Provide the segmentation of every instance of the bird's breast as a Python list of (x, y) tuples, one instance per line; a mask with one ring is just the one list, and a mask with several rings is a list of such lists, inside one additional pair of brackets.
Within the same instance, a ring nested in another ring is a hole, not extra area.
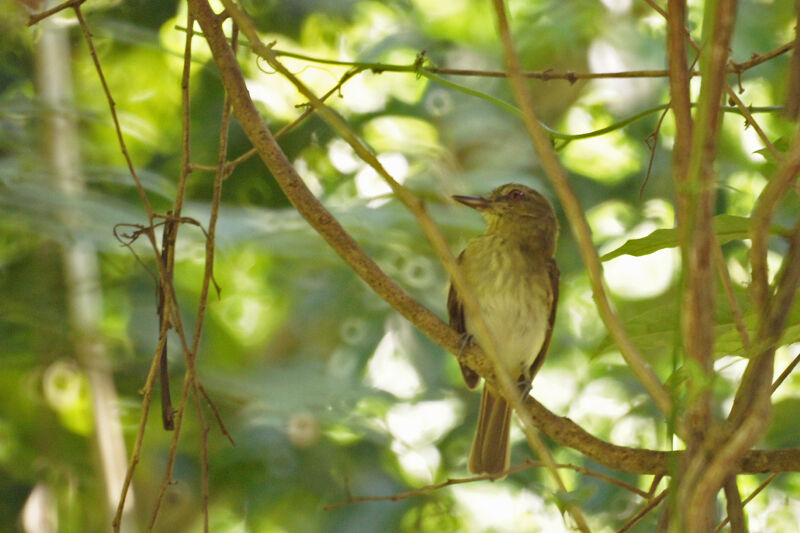
[[(500, 360), (514, 378), (525, 373), (536, 358), (545, 339), (553, 297), (547, 266), (548, 258), (536, 257), (501, 239), (487, 235), (474, 241), (466, 249), (461, 261), (464, 273), (478, 302), (481, 314), (493, 338)], [(473, 334), (481, 345), (487, 345), (475, 323), (475, 319), (465, 309), (465, 324), (467, 331)]]

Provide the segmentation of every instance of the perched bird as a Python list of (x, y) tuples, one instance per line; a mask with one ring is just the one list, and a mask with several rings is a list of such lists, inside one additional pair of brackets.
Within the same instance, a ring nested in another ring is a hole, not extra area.
[[(494, 341), (499, 362), (511, 378), (516, 380), (524, 398), (529, 393), (532, 380), (542, 364), (550, 342), (557, 307), (559, 274), (554, 256), (559, 225), (552, 206), (544, 196), (529, 187), (513, 183), (498, 187), (488, 196), (452, 196), (456, 201), (482, 212), (488, 224), (485, 234), (471, 239), (457, 259), (467, 284), (477, 300), (480, 313)], [(510, 406), (498, 392), (486, 384), (483, 390), (478, 423), (468, 465), (470, 472), (495, 474), (507, 470), (509, 463), (509, 446)], [(474, 337), (478, 344), (485, 347), (490, 343), (475, 326), (476, 320), (464, 306), (452, 282), (448, 298), (448, 310), (451, 326), (466, 336)], [(467, 386), (472, 389), (478, 385), (479, 375), (462, 363), (461, 370)]]

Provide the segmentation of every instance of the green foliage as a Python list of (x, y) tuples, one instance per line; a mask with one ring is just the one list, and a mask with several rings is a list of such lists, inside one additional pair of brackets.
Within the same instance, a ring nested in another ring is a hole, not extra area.
[[(678, 246), (678, 237), (676, 228), (658, 229), (645, 237), (629, 240), (625, 244), (601, 257), (601, 261), (606, 261), (622, 255), (643, 256), (651, 254), (659, 250)], [(749, 238), (750, 218), (721, 214), (714, 217), (713, 222), (714, 230), (720, 245), (736, 240), (743, 240)], [(788, 231), (774, 224), (771, 229), (772, 235), (788, 235)]]
[[(414, 330), (347, 268), (290, 204), (258, 157), (251, 157), (225, 179), (217, 231), (214, 276), (221, 293), (211, 292), (197, 359), (198, 373), (237, 444), (232, 448), (208, 411), (211, 530), (220, 531), (389, 532), (565, 530), (560, 513), (569, 502), (582, 506), (599, 530), (620, 528), (642, 499), (616, 486), (566, 470), (567, 493), (557, 492), (541, 469), (528, 469), (499, 482), (450, 487), (401, 500), (355, 503), (325, 512), (322, 507), (354, 497), (391, 495), (464, 475), (479, 397), (464, 389), (455, 359)], [(0, 280), (0, 524), (18, 524), (25, 501), (39, 482), (53, 488), (60, 532), (105, 531), (109, 522), (101, 464), (95, 448), (86, 361), (80, 354), (63, 253), (80, 242), (96, 252), (103, 308), (96, 324), (120, 398), (119, 417), (129, 454), (141, 415), (141, 394), (158, 339), (153, 254), (144, 237), (125, 249), (112, 233), (130, 233), (147, 218), (120, 153), (104, 94), (78, 27), (69, 25), (74, 101), (58, 110), (77, 121), (84, 191), (76, 197), (57, 188), (48, 159), (48, 108), (41, 103), (34, 80), (40, 28), (24, 29), (25, 16), (16, 2), (0, 16)], [(450, 194), (483, 193), (506, 181), (526, 182), (553, 198), (519, 118), (497, 102), (513, 102), (506, 80), (486, 77), (430, 77), (366, 70), (343, 85), (329, 100), (395, 175), (420, 197), (456, 252), (484, 227), (479, 215), (450, 203)], [(655, 128), (669, 90), (665, 79), (571, 81), (531, 81), (539, 116), (550, 129), (572, 135), (616, 124), (610, 133), (571, 140), (560, 152), (606, 262), (624, 255), (644, 258), (677, 245), (670, 166), (674, 129), (669, 114), (654, 145), (652, 171), (641, 193), (650, 154), (643, 141)], [(428, 66), (499, 70), (502, 62), (491, 4), (481, 1), (305, 1), (242, 2), (264, 36), (278, 48), (324, 59), (412, 65), (423, 50)], [(85, 11), (134, 164), (147, 196), (160, 213), (172, 208), (181, 169), (181, 73), (186, 5), (179, 2), (126, 1), (112, 5), (87, 3)], [(561, 300), (550, 355), (534, 385), (533, 395), (601, 438), (628, 446), (668, 448), (673, 441), (600, 323), (572, 233), (560, 215)], [(280, 145), (314, 193), (389, 275), (443, 318), (448, 280), (415, 221), (383, 184), (322, 121), (312, 115), (281, 138)], [(527, 69), (584, 72), (663, 67), (664, 22), (642, 3), (538, 1), (510, 3), (514, 35)], [(717, 164), (719, 197), (713, 225), (730, 264), (746, 270), (747, 233), (753, 201), (775, 168), (738, 115), (726, 114)], [(671, 379), (677, 397), (683, 394), (678, 273), (654, 296), (614, 293), (614, 307), (662, 380)], [(190, 400), (174, 471), (156, 531), (201, 531), (201, 428)], [(224, 93), (202, 37), (195, 35), (190, 88), (191, 160), (197, 165), (215, 164)], [(742, 61), (792, 39), (792, 2), (781, 0), (770, 5), (742, 3), (733, 60)], [(277, 74), (262, 69), (243, 42), (239, 54), (250, 92), (273, 132), (299, 116), (304, 100)], [(157, 390), (134, 483), (137, 525), (148, 523), (172, 438), (160, 428)], [(205, 256), (203, 230), (182, 225), (177, 244), (175, 284), (186, 331), (194, 331)], [(766, 106), (782, 102), (787, 63), (782, 56), (743, 74), (745, 103)], [(725, 294), (717, 287), (714, 355), (737, 361), (746, 356)], [(190, 173), (183, 213), (208, 228), (213, 183), (210, 172)], [(285, 58), (286, 64), (320, 95), (333, 88), (348, 68)], [(787, 397), (776, 404), (768, 446), (796, 446), (791, 429), (799, 407)], [(173, 398), (179, 397), (186, 367), (179, 340), (171, 333), (168, 352)], [(650, 482), (608, 470), (550, 442), (556, 457), (638, 485)], [(734, 290), (751, 337), (758, 323), (746, 293), (746, 276), (738, 276)], [(773, 113), (760, 123), (780, 148), (795, 126)], [(229, 160), (252, 147), (235, 120), (230, 129)], [(783, 344), (800, 340), (800, 305), (793, 306)], [(723, 373), (714, 388), (721, 400), (730, 396), (738, 378)], [(782, 204), (777, 221), (788, 225), (800, 211), (797, 199)], [(515, 463), (531, 453), (515, 428), (512, 437)], [(764, 494), (795, 499), (798, 488), (788, 481)], [(786, 253), (781, 238), (770, 241), (773, 257)], [(648, 516), (637, 531), (653, 530), (656, 520)], [(693, 7), (689, 22), (696, 33), (700, 15)], [(800, 384), (790, 380), (784, 386), (790, 395)], [(772, 235), (785, 236), (784, 227), (774, 225)]]

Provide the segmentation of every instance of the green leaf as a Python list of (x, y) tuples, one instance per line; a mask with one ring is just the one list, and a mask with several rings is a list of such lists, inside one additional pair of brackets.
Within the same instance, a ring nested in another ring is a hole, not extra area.
[(800, 399), (794, 398), (787, 398), (776, 403), (773, 408), (773, 419), (775, 422), (770, 427), (765, 438), (766, 442), (771, 446), (777, 448), (782, 448), (798, 446), (800, 443), (796, 429), (792, 424), (787, 424), (786, 420), (796, 420), (798, 415), (800, 415)]
[[(644, 237), (636, 239), (630, 239), (618, 248), (602, 256), (599, 260), (606, 261), (623, 255), (642, 256), (648, 255), (662, 249), (678, 246), (677, 231), (674, 227), (669, 229), (659, 229)], [(714, 230), (721, 245), (734, 240), (747, 239), (751, 218), (724, 214), (714, 216), (713, 223)], [(769, 231), (775, 235), (785, 235), (788, 231), (774, 224)]]
[[(656, 362), (671, 354), (680, 340), (678, 317), (680, 312), (679, 303), (672, 290), (660, 297), (646, 302), (641, 302), (627, 311), (623, 317), (624, 324), (632, 341), (647, 355), (650, 362)], [(744, 347), (726, 296), (719, 284), (715, 284), (714, 330), (714, 357), (718, 358), (726, 355), (749, 356)], [(742, 312), (745, 326), (752, 342), (757, 333), (759, 315), (752, 307), (747, 290), (735, 285), (734, 290), (738, 304)], [(786, 318), (785, 328), (777, 345), (784, 345), (796, 342), (800, 339), (800, 300), (795, 300)], [(614, 343), (611, 337), (607, 335), (597, 348), (594, 355), (600, 355), (614, 348)]]

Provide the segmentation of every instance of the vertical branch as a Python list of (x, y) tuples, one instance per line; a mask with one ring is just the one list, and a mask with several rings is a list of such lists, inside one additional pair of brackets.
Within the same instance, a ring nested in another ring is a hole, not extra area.
[(726, 264), (724, 255), (720, 244), (715, 233), (712, 232), (712, 244), (715, 264), (729, 304), (731, 310), (734, 323), (739, 333), (745, 352), (749, 354), (751, 349), (751, 340), (745, 323), (743, 314), (735, 293), (733, 284)]
[(795, 1), (795, 10), (796, 14), (795, 21), (795, 39), (789, 71), (789, 78), (784, 113), (786, 117), (792, 120), (796, 120), (800, 111), (800, 2)]
[(736, 480), (736, 476), (731, 476), (724, 482), (724, 489), (726, 500), (726, 508), (731, 527), (731, 533), (747, 533), (747, 523), (744, 515), (743, 504)]
[(682, 0), (670, 0), (668, 4), (668, 58), (670, 74), (670, 86), (677, 131), (673, 155), (673, 177), (677, 190), (678, 232), (685, 275), (681, 309), (681, 328), (688, 372), (689, 404), (682, 423), (687, 439), (687, 452), (679, 473), (675, 480), (676, 488), (672, 511), (668, 518), (671, 530), (704, 532), (712, 528), (713, 498), (720, 485), (706, 483), (707, 490), (699, 493), (695, 488), (699, 481), (705, 480), (707, 461), (704, 445), (711, 423), (711, 395), (710, 384), (713, 376), (714, 310), (712, 261), (716, 245), (712, 222), (716, 194), (713, 168), (721, 119), (721, 98), (726, 85), (725, 76), (736, 11), (736, 0), (707, 0), (704, 7), (704, 29), (705, 49), (701, 50), (699, 59), (702, 82), (695, 122), (691, 118), (689, 104), (689, 77), (686, 55), (686, 3)]
[[(216, 227), (220, 209), (223, 181), (227, 173), (226, 169), (231, 111), (230, 99), (226, 93), (221, 116), (217, 168), (215, 173), (210, 218), (206, 237), (205, 258), (205, 267), (192, 349), (192, 353), (195, 357), (198, 351), (204, 321), (210, 285), (213, 279), (214, 265)], [(208, 479), (208, 426), (203, 426), (202, 431), (202, 503), (204, 515), (204, 529), (205, 533), (209, 532), (208, 507), (209, 494)], [(232, 46), (235, 52), (238, 44), (238, 26), (234, 25), (232, 29)], [(189, 18), (193, 22), (193, 16), (189, 10)]]
[(667, 16), (667, 52), (671, 105), (675, 119), (676, 127), (675, 144), (672, 152), (673, 158), (673, 176), (678, 192), (677, 204), (678, 220), (686, 218), (687, 209), (684, 196), (682, 192), (685, 186), (692, 140), (692, 125), (689, 85), (691, 74), (688, 67), (687, 53), (685, 41), (686, 0), (669, 0)]
[(736, 0), (710, 0), (705, 3), (704, 34), (707, 44), (700, 57), (700, 69), (703, 76), (683, 195), (688, 211), (680, 221), (686, 283), (684, 292), (681, 318), (684, 343), (687, 359), (703, 377), (698, 380), (690, 379), (689, 383), (691, 403), (687, 415), (687, 425), (694, 438), (701, 438), (710, 420), (710, 392), (708, 387), (713, 369), (713, 308), (713, 270), (711, 266), (714, 245), (712, 219), (716, 196), (714, 164), (721, 116), (721, 100), (725, 84), (726, 67), (736, 11)]

